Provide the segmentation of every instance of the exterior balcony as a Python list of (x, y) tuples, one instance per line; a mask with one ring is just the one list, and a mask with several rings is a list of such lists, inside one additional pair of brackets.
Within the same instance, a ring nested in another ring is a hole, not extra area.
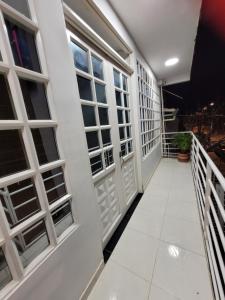
[(216, 299), (224, 299), (224, 194), (225, 180), (200, 144), (197, 138), (193, 135), (191, 158), (191, 163), (180, 163), (175, 158), (177, 150), (173, 145), (174, 133), (162, 135), (163, 156), (146, 190), (104, 269), (100, 277), (88, 299), (92, 300), (99, 299), (138, 299), (142, 300), (185, 299), (195, 299), (210, 300), (214, 298), (212, 288), (213, 287)]

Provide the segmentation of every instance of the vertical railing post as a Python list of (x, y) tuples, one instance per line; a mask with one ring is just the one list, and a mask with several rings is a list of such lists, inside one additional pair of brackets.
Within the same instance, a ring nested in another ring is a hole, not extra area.
[(192, 133), (192, 138), (191, 153), (190, 157), (191, 161), (191, 164), (192, 174), (194, 170), (194, 158), (195, 154), (194, 143), (194, 138)]
[(196, 165), (195, 176), (195, 180), (196, 188), (198, 187), (199, 179), (199, 174), (198, 176), (199, 172), (198, 174), (199, 170), (199, 154), (200, 156), (199, 151), (199, 146), (197, 142), (196, 147), (196, 157), (195, 161)]
[(207, 228), (209, 225), (208, 212), (209, 214), (210, 208), (210, 200), (211, 188), (210, 184), (212, 176), (212, 170), (209, 164), (207, 163), (206, 180), (205, 197), (205, 203), (204, 220), (204, 233), (206, 240), (208, 239), (207, 236)]

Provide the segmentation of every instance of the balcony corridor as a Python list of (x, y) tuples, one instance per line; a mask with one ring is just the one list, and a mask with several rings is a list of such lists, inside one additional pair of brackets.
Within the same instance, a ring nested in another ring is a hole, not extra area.
[(213, 300), (210, 279), (201, 229), (190, 164), (183, 164), (174, 159), (162, 159), (140, 202), (102, 273), (94, 287), (88, 299), (93, 300), (188, 300), (196, 299), (203, 300)]

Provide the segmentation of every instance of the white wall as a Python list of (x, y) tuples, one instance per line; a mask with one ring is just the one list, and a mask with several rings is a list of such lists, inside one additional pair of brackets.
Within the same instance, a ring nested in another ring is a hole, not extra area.
[[(46, 300), (78, 300), (92, 276), (102, 261), (102, 248), (98, 209), (93, 198), (94, 193), (83, 126), (82, 116), (73, 63), (66, 36), (63, 12), (60, 0), (48, 1), (34, 0), (38, 16), (38, 21), (43, 40), (48, 70), (59, 126), (58, 133), (61, 137), (72, 189), (74, 209), (77, 213), (79, 228), (74, 232), (35, 270), (20, 285), (7, 299), (14, 300), (22, 300), (26, 299), (33, 300), (41, 299)], [(131, 94), (134, 104), (134, 120), (138, 119), (138, 94), (136, 72), (136, 62), (137, 58), (152, 75), (150, 68), (146, 63), (127, 32), (107, 2), (102, 0), (95, 0), (121, 35), (134, 51), (131, 57), (131, 65), (135, 71), (132, 77), (132, 89)], [(137, 170), (139, 174), (139, 190), (142, 191), (142, 185), (152, 173), (160, 158), (160, 149), (155, 149), (149, 159), (143, 164), (141, 160), (140, 152), (139, 129), (136, 121), (135, 132), (137, 144)]]
[(93, 197), (94, 193), (83, 126), (82, 116), (72, 59), (68, 45), (65, 29), (64, 17), (61, 2), (60, 0), (48, 1), (34, 0), (37, 11), (37, 17), (44, 45), (44, 50), (46, 55), (48, 71), (59, 125), (58, 133), (61, 137), (73, 196), (73, 205), (78, 217), (79, 228), (74, 232), (60, 245), (55, 249), (54, 253), (35, 270), (16, 290), (9, 298), (11, 300), (35, 300), (39, 299), (46, 300), (78, 300), (83, 291), (102, 260), (101, 235), (97, 208)]
[[(131, 56), (130, 63), (134, 70), (134, 73), (131, 78), (132, 82), (132, 93), (134, 112), (134, 120), (139, 119), (138, 94), (137, 76), (136, 63), (137, 58), (148, 73), (154, 80), (156, 87), (157, 80), (154, 74), (144, 58), (138, 49), (137, 46), (128, 32), (110, 5), (108, 1), (104, 0), (93, 0), (96, 5), (98, 6), (101, 11), (110, 22), (120, 35), (125, 41), (133, 50), (133, 54)], [(159, 162), (161, 157), (161, 145), (156, 146), (153, 150), (151, 154), (142, 162), (140, 147), (141, 143), (140, 139), (140, 135), (139, 124), (135, 121), (135, 133), (137, 144), (137, 159), (138, 157), (137, 166), (137, 170), (139, 173), (139, 192), (146, 184), (148, 182)], [(159, 88), (158, 91), (159, 94)]]

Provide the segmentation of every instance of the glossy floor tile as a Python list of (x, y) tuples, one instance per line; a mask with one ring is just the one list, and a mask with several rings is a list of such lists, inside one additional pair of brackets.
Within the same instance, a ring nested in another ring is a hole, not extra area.
[(140, 209), (146, 212), (155, 213), (164, 215), (166, 209), (168, 198), (168, 197), (156, 195), (150, 195), (146, 197), (143, 196), (143, 198), (140, 202), (138, 206), (138, 209)]
[(200, 226), (196, 226), (196, 223), (182, 219), (174, 217), (170, 217), (166, 216), (164, 220), (164, 222), (161, 235), (161, 240), (163, 240), (167, 242), (197, 253), (203, 256), (205, 256), (205, 252), (202, 233)]
[(171, 217), (175, 217), (194, 222), (199, 223), (199, 216), (197, 208), (196, 203), (189, 202), (185, 201), (181, 201), (177, 199), (173, 199), (169, 198), (167, 204), (166, 211), (166, 215), (170, 216)]
[(172, 295), (171, 295), (165, 291), (158, 287), (153, 284), (152, 283), (150, 294), (149, 300), (178, 300), (180, 299), (176, 297)]
[(154, 212), (149, 210), (149, 211), (137, 208), (135, 213), (132, 217), (128, 225), (128, 228), (134, 229), (138, 231), (148, 235), (156, 238), (160, 238), (161, 231), (164, 218), (164, 215), (158, 211), (155, 210)]
[(112, 252), (111, 256), (107, 253), (109, 259), (90, 295), (88, 300), (213, 300), (210, 281), (197, 205), (192, 178), (190, 164), (183, 164), (174, 159), (162, 159), (138, 205), (132, 209), (133, 215), (125, 220), (126, 226), (121, 229), (118, 242), (118, 234), (115, 242), (109, 243), (107, 251)]
[(177, 186), (171, 190), (169, 197), (169, 199), (175, 199), (181, 201), (193, 202), (196, 203), (195, 193), (194, 189), (186, 188), (185, 188), (181, 185), (182, 186)]
[(88, 298), (90, 300), (137, 300), (137, 299), (144, 300), (148, 300), (149, 289), (149, 285), (146, 281), (142, 279), (130, 272), (126, 269), (115, 263), (110, 259), (90, 295)]
[(183, 300), (213, 300), (212, 296), (206, 258), (189, 251), (180, 248), (170, 243), (161, 242), (159, 250), (157, 256), (155, 268), (152, 283), (161, 288), (170, 294), (175, 296)]
[(132, 229), (127, 228), (122, 236), (120, 241), (113, 252), (111, 258), (114, 261), (123, 266), (138, 276), (150, 282), (152, 278), (152, 276), (156, 255), (158, 248), (159, 242), (158, 240), (147, 235)]

